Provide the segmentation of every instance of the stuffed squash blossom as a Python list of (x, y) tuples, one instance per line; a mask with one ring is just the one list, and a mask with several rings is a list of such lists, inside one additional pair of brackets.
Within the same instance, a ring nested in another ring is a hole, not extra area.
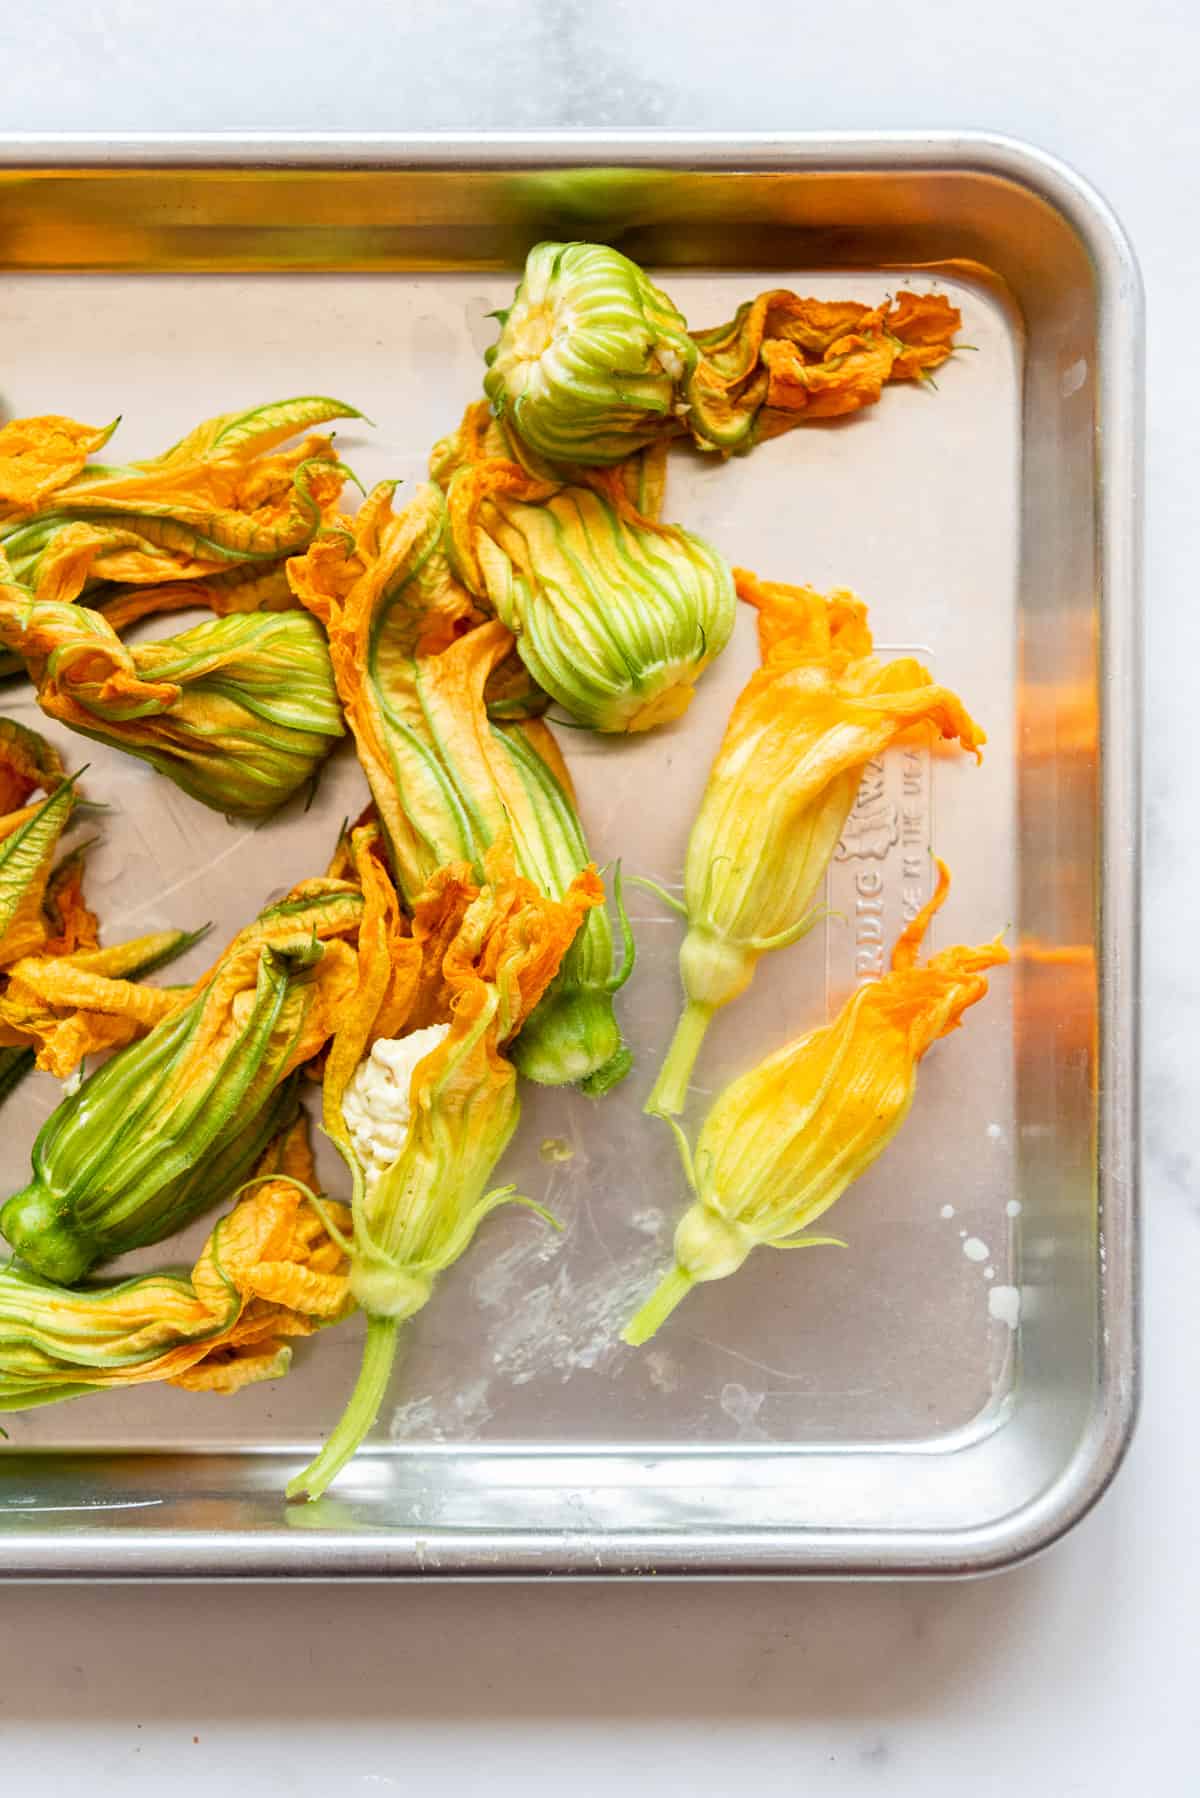
[(429, 1301), (436, 1278), (466, 1250), (482, 1220), (499, 1205), (521, 1201), (511, 1187), (488, 1187), (494, 1167), (515, 1131), (520, 1111), (516, 1071), (504, 1051), (549, 985), (585, 914), (603, 898), (593, 869), (578, 875), (560, 901), (548, 899), (516, 873), (509, 845), (497, 842), (485, 857), (485, 885), (478, 886), (466, 864), (443, 869), (414, 908), (410, 935), (380, 854), (377, 835), (369, 825), (352, 833), (351, 850), (366, 903), (359, 942), (359, 980), (354, 999), (345, 1009), (327, 1059), (323, 1092), (324, 1126), (346, 1159), (353, 1178), (352, 1231), (345, 1245), (350, 1256), (349, 1290), (369, 1319), (360, 1376), (341, 1419), (312, 1464), (288, 1484), (289, 1496), (318, 1497), (354, 1453), (375, 1420), (388, 1386), (400, 1327)]

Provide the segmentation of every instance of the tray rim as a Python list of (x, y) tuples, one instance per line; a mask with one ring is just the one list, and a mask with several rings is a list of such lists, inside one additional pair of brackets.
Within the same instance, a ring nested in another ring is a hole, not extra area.
[(1068, 222), (1089, 254), (1096, 280), (1101, 410), (1097, 418), (1095, 505), (1101, 622), (1099, 679), (1103, 738), (1100, 859), (1101, 1045), (1097, 1172), (1101, 1225), (1123, 1248), (1098, 1288), (1096, 1407), (1073, 1456), (1046, 1492), (1006, 1517), (970, 1531), (821, 1532), (799, 1552), (796, 1532), (621, 1532), (602, 1537), (477, 1532), (435, 1545), (407, 1531), (322, 1532), (320, 1570), (313, 1573), (313, 1539), (306, 1531), (129, 1533), (59, 1537), (43, 1530), (0, 1540), (0, 1577), (19, 1581), (164, 1578), (599, 1577), (651, 1573), (656, 1577), (950, 1577), (1004, 1570), (1044, 1550), (1080, 1521), (1104, 1494), (1125, 1457), (1137, 1420), (1141, 1383), (1139, 992), (1143, 639), (1141, 610), (1144, 406), (1144, 297), (1137, 259), (1122, 226), (1103, 197), (1066, 163), (1020, 138), (982, 131), (703, 132), (623, 130), (461, 133), (225, 132), (197, 134), (0, 133), (0, 170), (241, 169), (445, 170), (622, 164), (711, 171), (930, 172), (938, 169), (994, 176), (1026, 189)]

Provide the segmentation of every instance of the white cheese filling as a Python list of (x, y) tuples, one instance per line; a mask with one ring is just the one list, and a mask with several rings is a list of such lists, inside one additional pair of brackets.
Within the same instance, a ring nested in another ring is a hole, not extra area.
[(396, 1162), (405, 1144), (411, 1120), (411, 1084), (414, 1068), (444, 1040), (451, 1026), (439, 1023), (395, 1039), (379, 1039), (356, 1069), (343, 1098), (343, 1115), (356, 1156), (363, 1168), (368, 1188)]

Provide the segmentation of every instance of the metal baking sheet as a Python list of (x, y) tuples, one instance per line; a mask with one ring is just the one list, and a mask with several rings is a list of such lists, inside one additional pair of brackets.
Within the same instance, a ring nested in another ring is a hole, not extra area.
[[(636, 1073), (604, 1102), (526, 1087), (522, 1132), (501, 1171), (562, 1218), (560, 1236), (520, 1212), (494, 1217), (418, 1319), (370, 1446), (319, 1506), (285, 1507), (282, 1485), (339, 1413), (360, 1353), (356, 1323), (299, 1346), (290, 1377), (227, 1401), (149, 1386), (13, 1416), (0, 1468), (0, 1572), (22, 1576), (974, 1571), (1032, 1551), (1066, 1526), (1107, 1482), (1130, 1428), (1135, 1380), (1132, 1004), (1136, 671), (1137, 281), (1118, 231), (1092, 196), (1034, 153), (987, 140), (518, 143), (0, 146), (0, 416), (63, 411), (92, 421), (122, 414), (121, 455), (150, 455), (201, 416), (298, 391), (336, 392), (377, 422), (339, 432), (339, 449), (362, 479), (423, 479), (428, 448), (478, 392), (481, 357), (526, 245), (548, 234), (608, 236), (653, 267), (696, 326), (715, 322), (766, 285), (873, 300), (904, 285), (940, 288), (963, 310), (965, 343), (931, 390), (902, 385), (857, 419), (801, 430), (726, 465), (681, 453), (671, 459), (667, 511), (766, 577), (857, 589), (883, 646), (920, 652), (989, 730), (984, 764), (898, 749), (871, 768), (828, 880), (829, 917), (807, 940), (775, 958), (709, 1036), (690, 1113), (765, 1049), (821, 1019), (878, 960), (929, 890), (931, 847), (955, 873), (934, 945), (1008, 932), (1015, 967), (924, 1066), (915, 1114), (887, 1155), (838, 1205), (847, 1251), (754, 1258), (736, 1279), (698, 1290), (647, 1350), (624, 1350), (618, 1331), (663, 1264), (684, 1192), (669, 1134), (639, 1112), (677, 1006), (678, 921), (645, 894), (633, 904), (639, 966), (620, 1003)], [(211, 815), (130, 759), (51, 731), (112, 811), (88, 883), (110, 939), (173, 922), (229, 936), (266, 900), (324, 864), (339, 823), (366, 795), (352, 752), (338, 752), (314, 804), (253, 831)], [(595, 856), (677, 883), (688, 824), (732, 701), (757, 657), (747, 615), (682, 724), (624, 743), (572, 735), (566, 742)], [(0, 1118), (2, 1189), (24, 1184), (29, 1144), (58, 1089), (39, 1075)], [(8, 688), (4, 707), (35, 720), (28, 696)]]

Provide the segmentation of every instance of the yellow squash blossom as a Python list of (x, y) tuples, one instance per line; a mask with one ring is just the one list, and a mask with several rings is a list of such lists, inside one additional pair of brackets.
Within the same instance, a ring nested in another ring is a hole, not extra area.
[[(338, 534), (323, 535), (288, 568), (295, 592), (325, 626), (339, 692), (382, 823), (401, 892), (411, 906), (443, 867), (465, 862), (481, 880), (488, 848), (502, 835), (511, 838), (520, 872), (550, 898), (560, 899), (590, 859), (577, 814), (571, 780), (550, 732), (534, 719), (502, 727), (494, 720), (492, 699), (513, 662), (511, 634), (498, 621), (485, 622), (469, 594), (453, 575), (444, 549), (445, 507), (437, 488), (424, 485), (401, 514), (391, 510), (392, 484), (384, 484)], [(630, 1064), (613, 1012), (612, 999), (633, 965), (628, 932), (623, 963), (615, 969), (610, 925), (604, 908), (595, 908), (570, 946), (554, 986), (524, 1028), (513, 1056), (526, 1076), (547, 1084), (578, 1082), (591, 1093), (603, 1092), (623, 1076)]]
[(81, 605), (39, 600), (12, 578), (0, 549), (0, 640), (24, 659), (44, 713), (82, 733), (144, 759), (199, 801), (229, 814), (256, 816), (272, 812), (310, 780), (343, 731), (326, 642), (320, 630), (301, 613), (258, 613), (217, 618), (164, 641), (126, 646), (100, 615)]
[[(262, 1157), (252, 1190), (215, 1226), (190, 1274), (157, 1273), (76, 1291), (55, 1285), (13, 1264), (0, 1269), (0, 1409), (21, 1409), (124, 1386), (164, 1381), (192, 1390), (232, 1392), (251, 1382), (285, 1374), (291, 1356), (285, 1338), (310, 1333), (350, 1309), (343, 1253), (307, 1196), (315, 1182), (305, 1123), (301, 1117)], [(330, 1203), (326, 1213), (334, 1227), (349, 1220), (344, 1207)]]
[(312, 437), (289, 451), (278, 447), (302, 430), (337, 417), (361, 417), (355, 409), (325, 396), (307, 396), (206, 420), (160, 457), (124, 465), (84, 465), (80, 455), (100, 446), (110, 435), (63, 419), (22, 419), (0, 428), (0, 541), (17, 578), (43, 599), (70, 602), (94, 582), (149, 584), (200, 578), (246, 563), (263, 567), (305, 546), (337, 499), (345, 477), (327, 437)]
[(929, 918), (945, 898), (949, 877), (941, 866), (937, 892), (895, 945), (890, 972), (856, 990), (833, 1021), (788, 1044), (734, 1082), (717, 1098), (701, 1129), (692, 1158), (681, 1130), (676, 1128), (694, 1200), (676, 1228), (673, 1266), (624, 1332), (624, 1341), (637, 1346), (649, 1339), (695, 1284), (732, 1275), (755, 1247), (798, 1248), (832, 1240), (805, 1234), (882, 1152), (903, 1124), (914, 1099), (919, 1061), (932, 1044), (959, 1026), (964, 1012), (987, 993), (986, 971), (1010, 959), (1002, 943), (945, 949), (918, 967), (916, 959)]
[[(413, 936), (422, 946), (421, 974), (407, 1022), (398, 1028), (394, 1008), (386, 1026), (399, 1034), (382, 1037), (379, 993), (388, 992), (381, 949), (376, 978), (362, 968), (358, 998), (346, 1008), (324, 1074), (324, 1125), (348, 1161), (354, 1184), (350, 1290), (369, 1320), (361, 1374), (343, 1416), (314, 1462), (288, 1485), (289, 1496), (318, 1497), (354, 1453), (379, 1412), (394, 1360), (399, 1326), (427, 1303), (437, 1276), (461, 1256), (487, 1213), (515, 1197), (510, 1187), (488, 1190), (490, 1174), (516, 1128), (520, 1109), (516, 1072), (504, 1051), (551, 982), (586, 911), (601, 901), (602, 891), (592, 869), (580, 874), (560, 901), (548, 899), (514, 872), (510, 849), (498, 842), (486, 857), (487, 885), (476, 887), (466, 866), (442, 870), (414, 911)], [(386, 911), (380, 909), (379, 941), (387, 939)]]
[(246, 1174), (272, 1136), (294, 1115), (296, 1099), (289, 1075), (325, 1047), (355, 981), (355, 939), (363, 907), (362, 892), (349, 881), (321, 880), (306, 882), (235, 938), (212, 969), (190, 992), (169, 997), (168, 1011), (141, 1041), (126, 1046), (57, 1106), (33, 1144), (33, 1180), (0, 1209), (0, 1231), (36, 1272), (66, 1285), (78, 1279), (96, 1262), (161, 1239), (183, 1225)]
[(629, 502), (618, 473), (585, 487), (537, 480), (515, 463), (492, 459), (465, 466), (451, 479), (447, 496), (453, 559), (467, 587), (513, 631), (521, 658), (534, 679), (581, 724), (610, 734), (643, 731), (681, 716), (694, 696), (695, 682), (727, 644), (734, 622), (735, 598), (730, 568), (715, 550), (690, 532), (644, 518)]
[(867, 763), (914, 729), (960, 745), (977, 756), (985, 738), (954, 693), (934, 683), (926, 668), (909, 657), (883, 664), (873, 654), (865, 607), (849, 593), (825, 598), (812, 590), (761, 582), (739, 569), (738, 593), (758, 608), (763, 663), (736, 701), (687, 844), (683, 907), (688, 929), (679, 960), (686, 1006), (646, 1109), (668, 1115), (682, 1110), (692, 1068), (713, 1014), (748, 988), (761, 955), (797, 940), (813, 924), (813, 900), (844, 828)]

